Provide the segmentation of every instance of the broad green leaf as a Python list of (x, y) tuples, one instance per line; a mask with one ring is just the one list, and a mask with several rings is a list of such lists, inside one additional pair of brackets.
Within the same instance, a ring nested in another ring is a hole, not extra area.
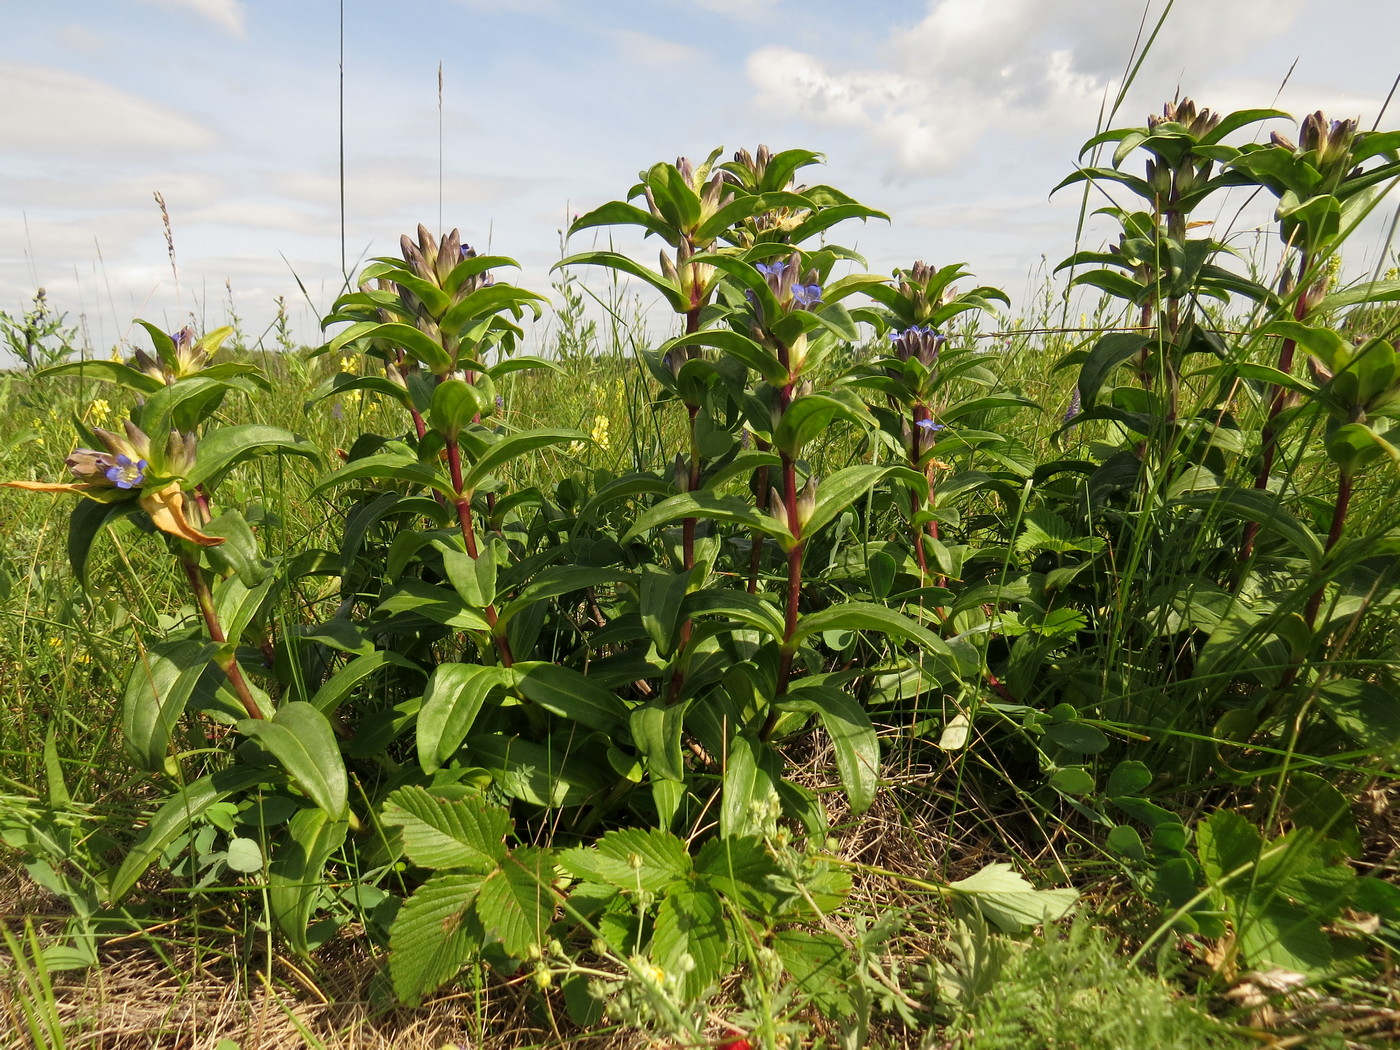
[(283, 769), (316, 805), (337, 821), (348, 816), (348, 783), (345, 765), (329, 721), (321, 711), (305, 701), (293, 701), (282, 706), (271, 719), (245, 719), (238, 724), (239, 732), (255, 739), (276, 759)]
[(580, 743), (572, 747), (553, 741), (543, 744), (500, 734), (488, 734), (471, 737), (468, 742), (471, 760), (490, 771), (497, 785), (509, 795), (532, 805), (547, 806), (568, 806), (582, 804), (600, 792), (614, 785), (616, 778), (604, 758), (593, 745)]
[(548, 567), (533, 578), (500, 612), (500, 620), (508, 622), (515, 615), (536, 603), (578, 591), (623, 582), (629, 579), (627, 575), (611, 570), (574, 565)]
[(456, 752), (470, 730), (483, 705), (493, 690), (510, 688), (516, 682), (516, 671), (499, 666), (456, 663), (442, 663), (435, 667), (429, 679), (418, 718), (417, 746), (420, 765), (426, 773), (433, 773)]
[(377, 673), (390, 667), (396, 667), (411, 672), (417, 677), (423, 676), (422, 668), (410, 659), (390, 650), (376, 650), (365, 655), (357, 657), (341, 668), (316, 691), (309, 702), (328, 717), (358, 687)]
[(906, 616), (877, 603), (846, 602), (801, 617), (792, 640), (793, 644), (820, 632), (842, 629), (855, 630), (872, 630), (908, 639), (915, 642), (944, 660), (950, 668), (956, 670), (956, 664), (947, 643), (940, 637)]
[(96, 537), (109, 524), (136, 511), (139, 505), (130, 500), (109, 502), (81, 499), (71, 512), (67, 540), (67, 554), (74, 577), (82, 588), (87, 588), (87, 567), (92, 545)]
[(509, 955), (522, 959), (547, 941), (549, 928), (556, 910), (557, 896), (553, 888), (554, 866), (552, 851), (540, 847), (523, 846), (501, 859), (500, 866), (483, 880), (476, 901), (477, 913), (485, 931), (500, 942)]
[(555, 267), (577, 264), (601, 265), (640, 279), (662, 294), (674, 312), (685, 313), (689, 308), (689, 300), (676, 284), (662, 275), (619, 253), (604, 251), (594, 251), (571, 256), (557, 263)]
[(324, 870), (327, 862), (343, 845), (348, 829), (348, 822), (334, 820), (320, 808), (298, 809), (288, 825), (288, 837), (277, 848), (269, 869), (268, 903), (276, 922), (293, 950), (304, 957), (310, 950), (307, 933), (317, 899), (326, 885)]
[(817, 715), (833, 745), (837, 765), (853, 815), (860, 815), (869, 808), (878, 789), (880, 764), (878, 739), (868, 714), (855, 698), (833, 686), (817, 684), (804, 684), (800, 680), (777, 706), (781, 710), (795, 710)]
[(334, 353), (349, 343), (365, 340), (381, 341), (405, 351), (412, 357), (426, 366), (432, 373), (440, 375), (451, 371), (453, 364), (452, 359), (439, 343), (412, 325), (399, 322), (382, 323), (375, 321), (366, 321), (353, 324), (336, 335), (328, 345), (329, 352)]
[(581, 846), (562, 850), (557, 854), (560, 865), (579, 878), (612, 886), (624, 891), (658, 894), (677, 881), (689, 877), (693, 864), (683, 841), (671, 833), (656, 829), (629, 828), (609, 831), (590, 847)]
[(369, 480), (406, 484), (430, 488), (449, 496), (455, 496), (451, 483), (447, 478), (432, 467), (402, 453), (388, 452), (355, 460), (339, 470), (321, 479), (312, 489), (312, 495), (319, 495), (333, 487), (354, 482)]
[(777, 641), (783, 638), (785, 626), (782, 614), (770, 601), (759, 595), (751, 595), (743, 590), (698, 590), (685, 597), (684, 614), (690, 617), (715, 616), (727, 617), (739, 623), (757, 629)]
[(233, 467), (255, 456), (276, 453), (298, 455), (318, 465), (322, 462), (319, 450), (306, 439), (281, 428), (259, 424), (247, 424), (215, 428), (201, 436), (197, 445), (195, 467), (186, 480), (190, 486), (201, 484), (212, 490)]
[(473, 493), (492, 473), (510, 460), (548, 446), (589, 440), (587, 435), (575, 430), (547, 429), (537, 429), (503, 437), (472, 462), (463, 477), (463, 493)]
[(123, 741), (126, 752), (140, 768), (155, 772), (165, 772), (170, 739), (188, 702), (203, 678), (219, 675), (212, 662), (223, 647), (218, 644), (186, 640), (172, 643), (158, 643), (141, 654), (132, 670), (123, 695), (122, 714)]
[(761, 834), (775, 817), (778, 800), (777, 785), (780, 778), (778, 758), (769, 745), (745, 733), (736, 733), (730, 739), (723, 772), (720, 830), (723, 836)]
[(1321, 563), (1323, 552), (1322, 543), (1315, 534), (1282, 507), (1276, 494), (1255, 489), (1223, 488), (1212, 493), (1189, 493), (1173, 501), (1178, 505), (1218, 512), (1242, 520), (1257, 522), (1266, 530), (1272, 531), (1287, 540), (1315, 566)]
[(449, 800), (436, 797), (423, 787), (410, 785), (399, 788), (389, 795), (383, 806), (383, 823), (402, 828), (405, 851), (414, 864), (429, 869), (462, 869), (484, 875), (494, 870), (506, 856), (504, 840), (512, 828), (511, 818), (504, 809), (477, 796)]
[(151, 865), (177, 837), (216, 803), (259, 785), (278, 781), (279, 775), (269, 770), (244, 766), (235, 766), (200, 778), (180, 789), (155, 812), (145, 830), (123, 860), (107, 888), (107, 899), (114, 903), (122, 899)]
[(948, 884), (955, 898), (969, 903), (991, 922), (1006, 933), (1016, 933), (1027, 927), (1055, 921), (1065, 916), (1079, 898), (1073, 889), (1035, 890), (1026, 879), (1014, 871), (1009, 863), (996, 862), (988, 865), (970, 877)]
[[(842, 469), (819, 481), (816, 487), (816, 504), (811, 516), (802, 528), (804, 538), (814, 535), (838, 516), (847, 510), (884, 478), (897, 474), (904, 475), (915, 473), (904, 468), (860, 465)], [(927, 487), (926, 480), (919, 476), (920, 481)]]
[(166, 386), (163, 381), (122, 363), (103, 360), (89, 360), (63, 363), (38, 370), (32, 377), (37, 381), (59, 376), (73, 376), (116, 384), (131, 390), (140, 395), (150, 395)]
[(791, 546), (794, 541), (790, 531), (773, 516), (760, 512), (750, 502), (737, 497), (722, 496), (703, 491), (692, 493), (683, 493), (666, 499), (639, 515), (620, 541), (625, 544), (652, 528), (688, 517), (731, 522), (770, 535)]
[(1100, 338), (1090, 350), (1081, 368), (1078, 383), (1078, 390), (1083, 408), (1087, 410), (1095, 406), (1100, 389), (1114, 370), (1149, 344), (1148, 337), (1133, 333), (1111, 333)]
[(680, 976), (680, 993), (686, 1001), (700, 1001), (709, 986), (721, 976), (730, 939), (724, 916), (724, 907), (718, 895), (703, 880), (677, 885), (665, 893), (658, 908), (651, 945), (651, 958), (666, 974)]
[(480, 951), (482, 931), (472, 910), (483, 880), (481, 876), (451, 873), (435, 875), (415, 891), (398, 912), (390, 931), (389, 969), (395, 992), (401, 1002), (409, 1006), (417, 1006), (424, 996), (453, 978)]
[(460, 431), (477, 417), (489, 411), (492, 406), (492, 395), (484, 389), (456, 378), (449, 378), (438, 384), (433, 393), (429, 417), (429, 423), (433, 429), (450, 440), (455, 440)]
[(682, 737), (685, 711), (689, 702), (669, 703), (659, 697), (631, 711), (629, 720), (631, 736), (638, 750), (646, 760), (647, 770), (654, 780), (660, 778), (676, 781), (684, 781), (685, 771), (682, 750)]
[(795, 398), (788, 407), (773, 432), (773, 445), (793, 459), (799, 458), (804, 447), (819, 435), (828, 430), (837, 419), (850, 420), (854, 418), (851, 409), (843, 402), (822, 394), (813, 393)]
[(625, 740), (628, 735), (628, 707), (612, 691), (601, 687), (579, 672), (566, 666), (545, 662), (521, 661), (514, 664), (515, 688), (520, 695), (557, 715), (605, 733), (615, 740)]
[(405, 618), (411, 623), (414, 618), (420, 618), (449, 627), (465, 630), (489, 631), (489, 624), (481, 613), (469, 607), (455, 591), (420, 580), (406, 578), (395, 589), (374, 611), (373, 618), (376, 622), (383, 618)]
[(682, 607), (689, 587), (694, 577), (694, 572), (673, 573), (654, 565), (642, 565), (639, 606), (642, 623), (658, 651), (664, 658), (672, 652), (682, 621)]

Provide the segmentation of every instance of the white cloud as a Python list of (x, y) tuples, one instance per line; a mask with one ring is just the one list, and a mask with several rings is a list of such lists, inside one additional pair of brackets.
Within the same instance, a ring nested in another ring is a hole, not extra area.
[(141, 0), (148, 5), (166, 10), (187, 12), (208, 19), (234, 36), (241, 38), (246, 37), (246, 9), (241, 0)]
[(703, 8), (725, 16), (740, 18), (749, 18), (764, 14), (776, 8), (782, 0), (697, 0), (699, 6)]
[(611, 35), (617, 44), (620, 57), (628, 64), (670, 69), (674, 71), (694, 68), (707, 60), (708, 56), (700, 49), (671, 41), (633, 30), (620, 29), (613, 31)]
[(23, 148), (27, 155), (51, 165), (56, 160), (102, 157), (106, 162), (116, 157), (156, 162), (190, 151), (202, 151), (216, 146), (217, 138), (210, 130), (174, 108), (133, 95), (91, 78), (58, 68), (20, 62), (0, 61), (0, 95), (6, 102), (0, 109), (0, 139)]
[[(1139, 30), (1141, 11), (1134, 6), (1099, 0), (931, 0), (924, 19), (890, 35), (879, 67), (853, 68), (784, 47), (770, 46), (750, 54), (746, 67), (761, 107), (773, 115), (802, 116), (816, 124), (860, 130), (883, 151), (888, 175), (899, 177), (947, 172), (974, 158), (979, 141), (994, 135), (1014, 140), (1027, 136), (1088, 137), (1101, 101), (1115, 91)], [(1188, 76), (1209, 82), (1215, 65), (1231, 53), (1283, 32), (1301, 9), (1303, 0), (1240, 0), (1227, 4), (1203, 0), (1181, 0), (1165, 23), (1140, 74), (1138, 94), (1154, 98)]]

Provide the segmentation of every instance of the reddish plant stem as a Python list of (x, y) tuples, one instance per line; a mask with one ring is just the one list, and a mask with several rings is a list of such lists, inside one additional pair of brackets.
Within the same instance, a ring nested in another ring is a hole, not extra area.
[[(459, 495), (453, 500), (468, 555), (475, 560), (479, 557), (469, 497), (462, 494), (463, 482), (460, 448), (454, 434), (446, 440), (446, 450), (451, 477), (454, 489)], [(493, 602), (488, 604), (482, 612), (491, 632), (502, 666), (511, 667), (514, 661), (509, 642), (504, 634), (497, 631), (498, 615)]]
[[(1341, 538), (1353, 489), (1353, 477), (1350, 471), (1344, 469), (1340, 472), (1337, 498), (1324, 554), (1331, 552)], [(1326, 584), (1325, 580), (1311, 595), (1305, 609), (1305, 621), (1310, 629), (1314, 626), (1324, 595)]]
[[(747, 591), (751, 594), (755, 594), (762, 561), (764, 534), (758, 530), (753, 530), (751, 534), (751, 547)], [(756, 509), (762, 514), (769, 509), (769, 467), (765, 465), (756, 470), (754, 476), (754, 492)], [(768, 444), (760, 438), (755, 437), (755, 447), (761, 451), (769, 449)]]
[[(693, 621), (688, 618), (682, 623), (679, 631), (675, 665), (668, 685), (666, 703), (670, 705), (679, 701), (685, 678), (682, 657), (689, 643), (693, 629)], [(693, 493), (699, 489), (702, 464), (697, 437), (697, 422), (700, 406), (687, 403), (688, 431), (690, 438), (690, 456), (686, 490)], [(697, 518), (687, 517), (682, 520), (682, 553), (683, 571), (688, 572), (694, 568), (694, 552)], [(695, 278), (699, 268), (692, 268), (691, 308), (686, 313), (685, 335), (691, 335), (700, 329), (700, 314), (703, 304), (699, 300), (700, 290)]]
[[(801, 533), (802, 527), (799, 514), (795, 462), (782, 452), (783, 494), (789, 529), (796, 540), (787, 557), (787, 586), (785, 610), (784, 636), (780, 654), (774, 704), (787, 692), (795, 651), (792, 641), (797, 629), (799, 618), (805, 539)], [(775, 706), (770, 706), (769, 712), (760, 733), (760, 738), (766, 741), (771, 736), (780, 715)]]
[[(219, 620), (214, 606), (211, 592), (197, 563), (182, 558), (181, 563), (194, 594), (208, 633), (212, 641), (221, 644), (227, 643), (227, 638)], [(265, 717), (253, 696), (235, 656), (231, 656), (227, 665), (220, 664), (248, 717), (261, 720)]]

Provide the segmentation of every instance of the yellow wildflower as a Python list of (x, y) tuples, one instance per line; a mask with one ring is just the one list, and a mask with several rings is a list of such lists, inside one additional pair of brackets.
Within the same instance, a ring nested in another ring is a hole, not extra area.
[(98, 399), (93, 401), (89, 409), (89, 417), (91, 422), (97, 425), (103, 424), (108, 418), (111, 412), (111, 407), (108, 401), (104, 399)]
[(600, 447), (606, 450), (610, 448), (610, 442), (608, 433), (609, 423), (609, 417), (600, 414), (596, 416), (594, 425), (591, 434), (592, 440)]

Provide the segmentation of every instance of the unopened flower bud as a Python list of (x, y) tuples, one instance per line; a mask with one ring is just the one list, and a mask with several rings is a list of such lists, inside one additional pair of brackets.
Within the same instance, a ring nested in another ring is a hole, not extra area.
[(685, 493), (689, 491), (690, 468), (684, 455), (678, 453), (673, 464), (673, 485), (678, 493)]

